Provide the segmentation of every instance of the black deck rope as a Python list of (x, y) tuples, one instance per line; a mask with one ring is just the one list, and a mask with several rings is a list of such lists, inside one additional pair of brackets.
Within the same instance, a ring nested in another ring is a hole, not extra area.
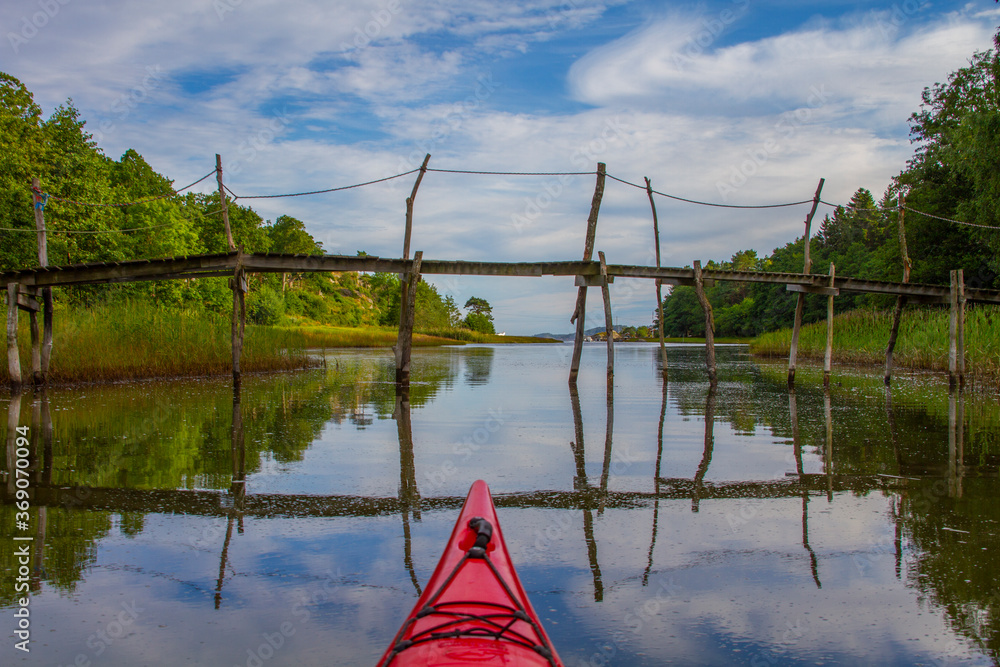
[[(392, 651), (386, 664), (391, 664), (397, 655), (412, 646), (446, 638), (473, 637), (490, 638), (507, 641), (533, 650), (547, 660), (552, 667), (556, 665), (552, 651), (539, 624), (532, 619), (488, 555), (486, 548), (492, 537), (493, 527), (488, 521), (480, 517), (473, 517), (467, 527), (477, 533), (476, 542), (459, 561), (445, 580), (430, 597), (428, 603), (413, 616), (406, 621), (394, 639)], [(485, 562), (508, 596), (516, 606), (482, 601), (455, 601), (436, 604), (435, 600), (442, 594), (469, 560), (481, 560)], [(401, 639), (407, 630), (418, 620), (429, 616), (446, 616), (448, 620), (429, 628), (406, 640)], [(498, 613), (486, 614), (475, 614), (448, 610), (448, 606), (465, 606), (469, 605), (498, 608)], [(535, 634), (543, 644), (538, 644), (523, 634), (511, 629), (518, 620), (530, 625)], [(450, 626), (470, 621), (476, 621), (498, 629), (479, 628), (444, 630)]]

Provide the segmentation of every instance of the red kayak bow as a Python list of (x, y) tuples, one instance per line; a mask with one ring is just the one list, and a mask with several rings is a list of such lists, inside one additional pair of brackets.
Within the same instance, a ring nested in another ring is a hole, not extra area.
[(444, 552), (427, 586), (379, 663), (379, 667), (490, 665), (563, 667), (561, 662), (532, 607), (516, 573), (505, 544), (487, 484), (480, 479), (472, 485)]

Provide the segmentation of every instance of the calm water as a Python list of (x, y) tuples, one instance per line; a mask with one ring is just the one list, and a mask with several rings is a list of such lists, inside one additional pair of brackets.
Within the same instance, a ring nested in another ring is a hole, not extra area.
[[(618, 345), (612, 405), (607, 402), (604, 346), (586, 347), (577, 396), (566, 386), (569, 346), (459, 347), (416, 352), (409, 404), (395, 398), (390, 352), (342, 351), (328, 354), (326, 369), (287, 375), (247, 377), (237, 406), (227, 381), (209, 380), (50, 390), (47, 397), (0, 402), (10, 416), (0, 521), (0, 600), (4, 622), (0, 663), (42, 665), (374, 665), (431, 574), (471, 481), (483, 477), (492, 487), (510, 550), (537, 612), (567, 665), (770, 665), (805, 664), (991, 665), (1000, 660), (1000, 409), (995, 395), (951, 395), (937, 377), (901, 376), (888, 397), (876, 373), (838, 372), (836, 385), (825, 396), (816, 370), (799, 369), (799, 391), (788, 394), (781, 364), (754, 363), (740, 347), (720, 348), (720, 387), (709, 393), (699, 347), (671, 347), (669, 383), (662, 383), (654, 345)], [(16, 527), (13, 424), (30, 427), (32, 505), (28, 531)], [(17, 548), (31, 544), (30, 655), (15, 650)]]

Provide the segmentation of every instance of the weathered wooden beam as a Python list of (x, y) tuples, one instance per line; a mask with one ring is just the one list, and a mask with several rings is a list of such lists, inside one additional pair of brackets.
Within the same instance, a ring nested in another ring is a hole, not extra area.
[[(602, 275), (576, 275), (575, 286), (580, 287), (603, 287), (614, 282), (614, 276), (608, 276), (606, 273)], [(606, 265), (602, 268), (606, 271)]]
[(840, 295), (840, 291), (838, 288), (830, 287), (818, 287), (795, 284), (786, 285), (786, 290), (790, 292), (802, 293), (817, 294), (833, 297)]
[(42, 307), (35, 297), (35, 294), (21, 289), (18, 294), (17, 299), (17, 304), (20, 309), (30, 312), (36, 313), (41, 311)]

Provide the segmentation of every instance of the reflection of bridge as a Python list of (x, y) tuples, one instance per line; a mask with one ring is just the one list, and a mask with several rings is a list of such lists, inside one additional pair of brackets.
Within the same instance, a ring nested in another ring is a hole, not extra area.
[[(816, 585), (820, 587), (819, 560), (808, 541), (808, 506), (811, 499), (840, 492), (903, 491), (914, 481), (940, 480), (946, 483), (949, 495), (961, 497), (963, 477), (978, 471), (964, 468), (963, 401), (959, 394), (950, 396), (948, 462), (927, 470), (905, 464), (900, 455), (890, 401), (886, 403), (890, 440), (898, 459), (895, 474), (842, 475), (834, 472), (832, 410), (828, 391), (824, 397), (826, 428), (823, 474), (803, 473), (803, 448), (799, 435), (796, 393), (789, 393), (789, 412), (796, 470), (782, 478), (744, 481), (705, 481), (713, 457), (716, 389), (708, 389), (704, 413), (705, 435), (703, 456), (692, 478), (665, 478), (659, 473), (664, 450), (664, 430), (669, 384), (664, 381), (652, 491), (610, 491), (614, 414), (613, 385), (609, 385), (603, 464), (600, 480), (593, 484), (587, 475), (583, 419), (578, 393), (570, 388), (575, 434), (571, 449), (576, 464), (572, 490), (545, 490), (497, 495), (495, 502), (501, 508), (580, 510), (583, 515), (583, 535), (594, 580), (594, 595), (599, 601), (604, 593), (593, 514), (616, 508), (629, 509), (653, 506), (652, 533), (643, 582), (645, 586), (653, 567), (660, 501), (690, 500), (693, 513), (706, 501), (800, 498), (802, 505), (802, 541)], [(419, 521), (423, 511), (454, 511), (461, 507), (465, 496), (420, 497), (417, 483), (409, 404), (404, 393), (399, 393), (395, 410), (400, 450), (400, 483), (398, 496), (247, 494), (240, 390), (234, 390), (232, 440), (232, 485), (228, 491), (168, 489), (103, 488), (53, 485), (53, 433), (46, 394), (32, 403), (32, 432), (31, 504), (39, 513), (34, 543), (36, 586), (40, 586), (48, 507), (124, 513), (162, 513), (227, 518), (215, 603), (221, 604), (228, 552), (235, 532), (242, 533), (243, 518), (373, 517), (400, 514), (404, 530), (404, 564), (416, 589), (420, 590), (411, 555), (410, 518)], [(16, 433), (21, 407), (21, 396), (14, 397), (8, 409), (7, 471), (14, 470)], [(9, 474), (0, 494), (0, 501), (11, 505), (15, 499), (14, 476)]]
[[(804, 494), (826, 494), (830, 480), (834, 491), (866, 491), (899, 488), (906, 479), (878, 475), (834, 476), (809, 474), (775, 481), (747, 482), (702, 482), (700, 486), (691, 479), (660, 479), (656, 492), (623, 492), (592, 489), (577, 491), (542, 491), (496, 495), (494, 499), (497, 507), (555, 509), (634, 508), (658, 500), (684, 500), (798, 498)], [(234, 510), (233, 495), (227, 491), (189, 490), (162, 490), (34, 485), (32, 506), (65, 507), (98, 511), (177, 514), (208, 516), (226, 516)], [(395, 497), (339, 495), (247, 494), (240, 500), (239, 509), (244, 516), (258, 518), (369, 517), (393, 515), (414, 504)], [(464, 496), (421, 497), (418, 504), (422, 511), (459, 509), (465, 500)], [(0, 496), (2, 503), (12, 503), (14, 497), (5, 489)]]

